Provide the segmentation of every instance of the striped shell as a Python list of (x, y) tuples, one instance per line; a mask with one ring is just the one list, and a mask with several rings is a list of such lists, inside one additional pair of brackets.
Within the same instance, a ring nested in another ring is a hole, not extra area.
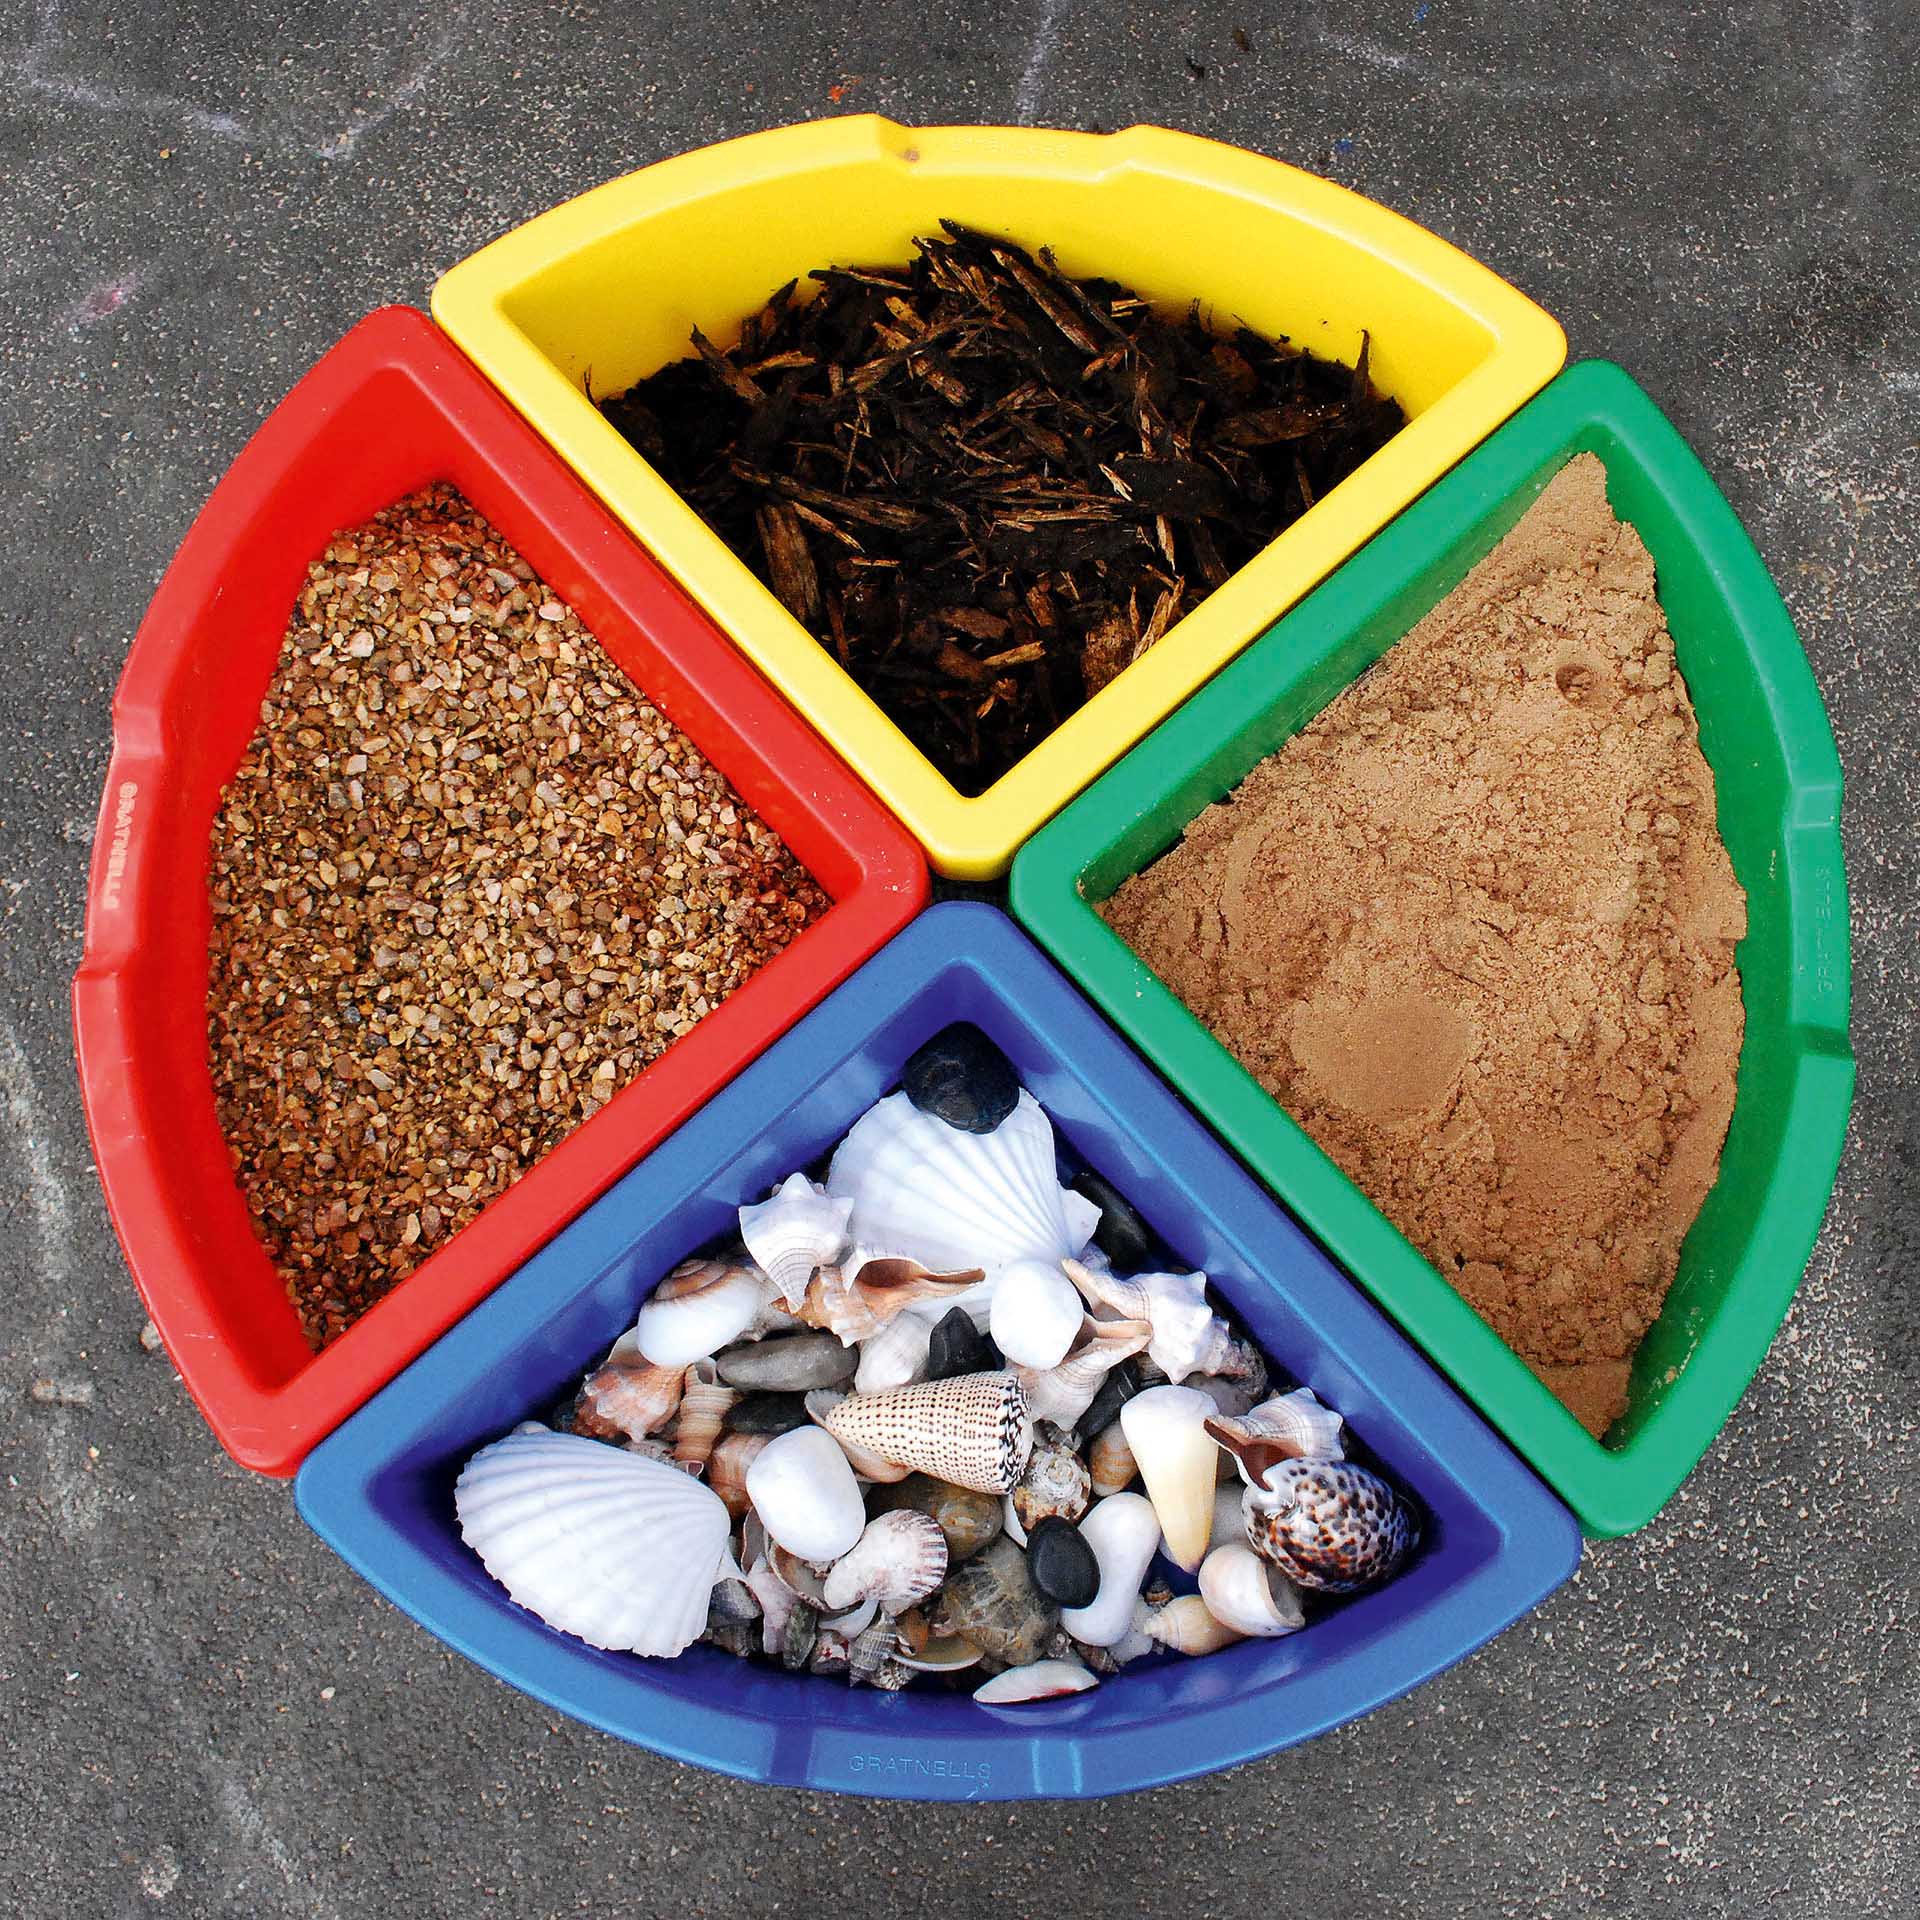
[(849, 1396), (822, 1416), (821, 1425), (854, 1448), (958, 1486), (988, 1493), (1008, 1493), (1025, 1470), (1033, 1442), (1033, 1424), (1020, 1383), (1010, 1372), (986, 1372), (920, 1383), (881, 1394)]
[(712, 1590), (726, 1568), (731, 1519), (718, 1497), (678, 1468), (590, 1440), (533, 1426), (517, 1430), (472, 1456), (455, 1486), (454, 1501), (462, 1536), (512, 1599), (554, 1627), (598, 1647), (661, 1656), (677, 1655), (706, 1629)]
[(845, 1244), (849, 1202), (833, 1197), (796, 1171), (764, 1202), (738, 1208), (740, 1236), (750, 1255), (791, 1310), (799, 1308), (815, 1270), (834, 1261)]

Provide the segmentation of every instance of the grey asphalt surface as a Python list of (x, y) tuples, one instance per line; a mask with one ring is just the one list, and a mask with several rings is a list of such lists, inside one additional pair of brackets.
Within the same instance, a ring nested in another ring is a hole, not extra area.
[[(171, 8), (152, 0), (0, 6), (0, 444), (0, 569), (11, 603), (0, 659), (0, 1909), (23, 1916), (700, 1915), (948, 1913), (1359, 1916), (1910, 1916), (1916, 1911), (1916, 1326), (1916, 665), (1920, 28), (1902, 0), (1635, 9), (1526, 0), (1212, 8), (1051, 0), (680, 9), (494, 0), (427, 8), (341, 0)], [(273, 402), (351, 322), (382, 301), (423, 301), (435, 273), (522, 219), (633, 165), (765, 125), (867, 108), (910, 120), (1162, 121), (1290, 158), (1373, 195), (1490, 261), (1563, 319), (1575, 353), (1622, 360), (1681, 424), (1754, 532), (1793, 609), (1833, 712), (1847, 774), (1860, 1091), (1839, 1188), (1788, 1327), (1714, 1452), (1654, 1526), (1591, 1551), (1576, 1582), (1492, 1647), (1408, 1700), (1307, 1748), (1195, 1785), (1101, 1805), (929, 1809), (751, 1789), (666, 1763), (560, 1720), (454, 1657), (361, 1585), (298, 1523), (286, 1488), (231, 1466), (154, 1352), (94, 1186), (72, 1078), (66, 1010), (114, 680), (151, 587), (213, 482)], [(35, 1378), (56, 1380), (74, 1405), (32, 1400)]]

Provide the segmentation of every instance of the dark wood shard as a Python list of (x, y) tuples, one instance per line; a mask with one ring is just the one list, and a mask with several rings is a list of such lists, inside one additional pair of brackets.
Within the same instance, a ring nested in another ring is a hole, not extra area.
[(982, 792), (1400, 429), (1402, 410), (1370, 383), (1366, 343), (1352, 368), (1244, 329), (1215, 332), (1196, 304), (1171, 316), (1113, 281), (1069, 277), (1048, 254), (946, 222), (909, 265), (822, 267), (811, 300), (788, 283), (722, 348), (696, 329), (692, 354), (600, 404), (608, 420), (665, 476), (961, 792)]

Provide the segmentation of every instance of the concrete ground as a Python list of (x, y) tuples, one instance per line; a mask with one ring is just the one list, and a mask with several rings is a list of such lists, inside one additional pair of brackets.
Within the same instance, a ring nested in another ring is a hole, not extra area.
[[(482, 0), (443, 4), (17, 0), (0, 11), (0, 430), (6, 446), (0, 574), (12, 596), (0, 682), (0, 1056), (0, 1907), (19, 1916), (286, 1915), (1076, 1913), (1450, 1920), (1512, 1915), (1912, 1916), (1916, 1897), (1916, 1325), (1916, 648), (1920, 27), (1900, 0), (1639, 9), (1533, 0), (1190, 6), (1159, 0), (873, 0), (856, 10), (727, 1), (706, 10)], [(932, 1810), (750, 1789), (668, 1764), (562, 1721), (480, 1674), (371, 1595), (296, 1520), (286, 1488), (232, 1467), (153, 1352), (93, 1182), (72, 1079), (66, 1008), (113, 683), (150, 588), (214, 480), (276, 398), (348, 324), (382, 301), (421, 301), (438, 271), (517, 222), (630, 166), (765, 125), (863, 108), (910, 119), (1167, 122), (1290, 158), (1378, 197), (1492, 263), (1564, 319), (1575, 353), (1624, 361), (1677, 419), (1746, 518), (1790, 601), (1832, 709), (1847, 770), (1860, 1089), (1841, 1181), (1790, 1323), (1716, 1449), (1654, 1526), (1592, 1550), (1578, 1579), (1528, 1622), (1411, 1699), (1301, 1751), (1183, 1788), (1109, 1804)]]

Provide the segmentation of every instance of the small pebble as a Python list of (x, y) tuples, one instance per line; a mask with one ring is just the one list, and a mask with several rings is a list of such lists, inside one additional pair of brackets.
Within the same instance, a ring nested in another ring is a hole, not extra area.
[(961, 1022), (944, 1029), (909, 1058), (900, 1085), (916, 1108), (964, 1131), (983, 1134), (991, 1132), (1013, 1111), (1020, 1093), (1018, 1078), (1004, 1054), (976, 1027)]
[(1098, 1591), (1099, 1569), (1096, 1557), (1077, 1527), (1059, 1516), (1047, 1516), (1028, 1531), (1027, 1556), (1029, 1576), (1035, 1588), (1064, 1609), (1090, 1606)]
[(929, 1340), (927, 1379), (936, 1380), (996, 1369), (1000, 1363), (999, 1356), (990, 1339), (976, 1328), (965, 1308), (953, 1307), (936, 1325)]
[(1134, 1361), (1129, 1360), (1110, 1370), (1075, 1430), (1078, 1441), (1083, 1445), (1098, 1437), (1118, 1416), (1122, 1407), (1142, 1389), (1139, 1372)]
[(90, 1382), (83, 1380), (63, 1380), (41, 1377), (33, 1380), (29, 1388), (29, 1397), (37, 1404), (64, 1407), (86, 1407), (92, 1404), (95, 1390)]
[(143, 1350), (150, 1353), (162, 1350), (163, 1344), (162, 1338), (155, 1323), (150, 1318), (142, 1327), (139, 1334), (139, 1342)]
[(727, 1414), (725, 1424), (729, 1431), (743, 1434), (773, 1436), (810, 1424), (803, 1396), (797, 1393), (751, 1392), (740, 1399)]
[(794, 1393), (846, 1385), (852, 1380), (860, 1358), (857, 1348), (845, 1346), (831, 1333), (810, 1333), (738, 1344), (719, 1353), (714, 1360), (721, 1380), (734, 1388)]
[(1135, 1272), (1153, 1265), (1155, 1237), (1135, 1208), (1103, 1176), (1089, 1169), (1078, 1174), (1071, 1183), (1073, 1190), (1101, 1209), (1101, 1218), (1094, 1232), (1094, 1242), (1120, 1273)]

